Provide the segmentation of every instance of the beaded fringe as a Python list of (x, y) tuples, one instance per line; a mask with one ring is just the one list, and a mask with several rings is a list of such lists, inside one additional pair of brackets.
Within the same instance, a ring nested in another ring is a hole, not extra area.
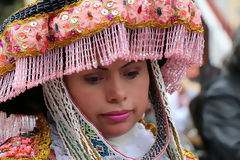
[(18, 136), (23, 133), (27, 133), (31, 131), (33, 131), (36, 126), (36, 122), (37, 118), (36, 116), (29, 116), (17, 115), (11, 114), (8, 118), (5, 112), (0, 112), (0, 126), (4, 126), (0, 131), (0, 144), (4, 143), (5, 141), (11, 137)]
[(171, 93), (181, 87), (180, 83), (186, 72), (187, 68), (196, 63), (201, 63), (204, 43), (203, 35), (195, 31), (191, 31), (187, 30), (187, 26), (183, 24), (179, 24), (169, 28), (150, 28), (150, 27), (131, 29), (126, 29), (123, 23), (117, 23), (99, 33), (92, 36), (83, 38), (62, 48), (56, 48), (50, 51), (48, 51), (41, 56), (25, 57), (18, 59), (15, 71), (8, 74), (0, 78), (0, 102), (2, 102), (12, 98), (24, 91), (52, 79), (84, 70), (95, 68), (100, 64), (103, 66), (108, 65), (115, 61), (118, 58), (131, 61), (132, 60), (143, 60), (147, 59), (156, 60), (161, 60), (163, 56), (168, 59), (162, 70), (162, 72), (167, 91)]

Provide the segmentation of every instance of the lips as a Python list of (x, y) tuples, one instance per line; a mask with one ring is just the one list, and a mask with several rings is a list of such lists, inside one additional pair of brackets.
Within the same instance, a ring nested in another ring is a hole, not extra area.
[(131, 110), (124, 110), (120, 111), (115, 111), (104, 114), (103, 115), (104, 117), (108, 119), (116, 122), (120, 122), (125, 120), (130, 116), (131, 112)]

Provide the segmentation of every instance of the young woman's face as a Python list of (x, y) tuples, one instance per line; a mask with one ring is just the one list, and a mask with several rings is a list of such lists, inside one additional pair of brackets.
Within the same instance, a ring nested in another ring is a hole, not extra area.
[(146, 61), (130, 62), (122, 60), (117, 60), (117, 61), (108, 66), (101, 66), (96, 69), (91, 70), (87, 71), (82, 71), (65, 77), (64, 81), (72, 98), (75, 103), (79, 108), (85, 115), (97, 128), (101, 132), (105, 138), (115, 137), (123, 134), (130, 130), (136, 122), (140, 120), (142, 116), (145, 112), (149, 104), (148, 98), (149, 82), (149, 76)]

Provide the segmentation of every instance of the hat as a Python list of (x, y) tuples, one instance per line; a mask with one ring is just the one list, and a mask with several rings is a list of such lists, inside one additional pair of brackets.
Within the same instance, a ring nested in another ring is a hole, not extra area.
[(42, 0), (34, 3), (16, 12), (7, 19), (1, 27), (0, 44), (0, 102), (6, 101), (35, 86), (42, 85), (46, 104), (53, 118), (56, 122), (58, 130), (70, 157), (77, 159), (83, 158), (90, 159), (112, 158), (119, 159), (133, 159), (123, 155), (115, 150), (102, 136), (97, 129), (79, 110), (72, 101), (64, 84), (62, 77), (80, 71), (93, 69), (100, 65), (104, 66), (109, 65), (117, 59), (123, 59), (129, 61), (150, 60), (152, 82), (150, 86), (150, 98), (156, 115), (157, 131), (156, 141), (148, 153), (144, 154), (143, 159), (153, 159), (160, 156), (167, 149), (173, 159), (183, 159), (183, 155), (174, 126), (172, 122), (165, 91), (171, 93), (180, 88), (182, 80), (186, 73), (186, 69), (197, 63), (201, 63), (204, 45), (203, 30), (200, 11), (192, 0), (83, 0), (79, 1), (63, 0)]
[[(168, 92), (172, 92), (178, 88), (187, 68), (196, 63), (201, 62), (201, 56), (203, 52), (203, 29), (201, 21), (200, 12), (195, 3), (190, 0), (114, 0), (109, 0), (103, 1), (99, 0), (73, 1), (45, 1), (38, 1), (12, 14), (3, 24), (0, 29), (0, 83), (2, 87), (0, 89), (0, 103), (14, 97), (28, 89), (43, 83), (49, 80), (79, 71), (93, 68), (100, 64), (104, 66), (119, 58), (138, 60), (143, 59), (158, 59), (167, 58), (166, 64), (162, 68), (162, 72), (166, 88)], [(77, 47), (82, 45), (86, 48)], [(98, 56), (100, 60), (98, 63), (97, 58)], [(131, 33), (131, 37), (127, 36)], [(97, 51), (101, 49), (101, 53)]]

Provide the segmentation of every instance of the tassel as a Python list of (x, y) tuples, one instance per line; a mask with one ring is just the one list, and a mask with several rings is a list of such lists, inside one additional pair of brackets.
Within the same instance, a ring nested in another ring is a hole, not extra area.
[(23, 133), (27, 133), (33, 131), (36, 126), (37, 117), (32, 115), (28, 116), (12, 114), (7, 119), (6, 113), (0, 111), (0, 126), (2, 127), (0, 131), (0, 144), (4, 143), (6, 140), (12, 137), (21, 135)]

